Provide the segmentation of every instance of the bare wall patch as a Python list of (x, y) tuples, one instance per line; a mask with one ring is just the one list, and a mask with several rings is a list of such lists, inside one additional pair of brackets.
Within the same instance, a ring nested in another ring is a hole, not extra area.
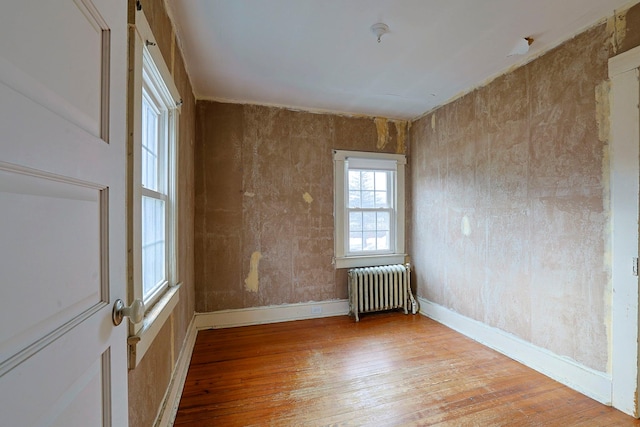
[(396, 154), (406, 154), (406, 135), (407, 131), (408, 123), (407, 121), (394, 121), (396, 129), (397, 137)]
[(252, 253), (250, 261), (250, 268), (249, 273), (245, 281), (245, 289), (250, 292), (257, 292), (259, 288), (259, 271), (258, 273), (259, 262), (263, 255), (258, 251)]
[(303, 197), (304, 201), (308, 204), (311, 204), (313, 201), (314, 200), (312, 196), (307, 192), (306, 191), (303, 195)]
[(377, 149), (381, 150), (387, 145), (389, 138), (388, 120), (386, 118), (382, 118), (376, 117), (374, 120), (376, 127), (378, 139), (376, 144)]

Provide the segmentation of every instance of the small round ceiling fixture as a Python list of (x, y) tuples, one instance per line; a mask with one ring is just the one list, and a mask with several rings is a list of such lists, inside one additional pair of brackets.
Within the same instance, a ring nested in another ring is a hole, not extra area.
[(383, 23), (377, 23), (373, 25), (372, 25), (370, 29), (377, 38), (378, 44), (379, 42), (380, 44), (382, 35), (383, 35), (389, 32), (389, 26)]

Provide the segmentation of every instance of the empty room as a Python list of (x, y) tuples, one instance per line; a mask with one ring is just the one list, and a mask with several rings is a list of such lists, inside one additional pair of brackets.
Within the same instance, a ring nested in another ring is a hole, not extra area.
[(37, 5), (20, 1), (0, 6), (0, 267), (2, 273), (0, 335), (0, 424), (15, 426), (424, 426), (563, 426), (638, 425), (639, 347), (640, 3), (626, 0), (488, 0), (127, 0), (56, 0)]

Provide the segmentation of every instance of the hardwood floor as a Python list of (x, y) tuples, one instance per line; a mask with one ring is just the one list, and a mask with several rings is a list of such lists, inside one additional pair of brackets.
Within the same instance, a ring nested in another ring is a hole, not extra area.
[(347, 316), (216, 330), (201, 331), (198, 335), (175, 426), (546, 426), (623, 426), (640, 425), (640, 421), (582, 395), (427, 318), (395, 312), (365, 315), (358, 324)]

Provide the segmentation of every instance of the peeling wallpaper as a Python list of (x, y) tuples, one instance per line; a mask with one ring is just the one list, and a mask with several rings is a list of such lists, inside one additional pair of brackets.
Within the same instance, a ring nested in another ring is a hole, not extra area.
[(390, 152), (405, 151), (405, 136), (406, 122), (389, 126), (387, 119), (380, 119), (308, 113), (278, 108), (199, 101), (197, 105), (196, 182), (196, 254), (197, 311), (204, 312), (228, 309), (347, 298), (346, 270), (335, 270), (333, 264), (333, 168), (332, 149)]
[(607, 180), (608, 97), (607, 70), (610, 36), (605, 23), (582, 34), (536, 60), (441, 108), (413, 123), (411, 130), (411, 150), (413, 209), (412, 255), (419, 295), (466, 316), (511, 333), (527, 341), (600, 371), (607, 371), (609, 340), (608, 333), (610, 278), (611, 271), (606, 258), (608, 233)]

